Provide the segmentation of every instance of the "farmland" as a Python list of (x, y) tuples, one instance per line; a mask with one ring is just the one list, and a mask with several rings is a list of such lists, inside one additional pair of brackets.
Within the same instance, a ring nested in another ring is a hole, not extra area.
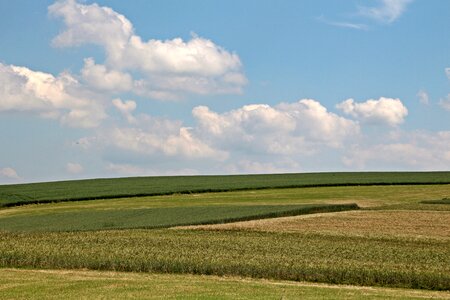
[(281, 281), (258, 279), (193, 275), (163, 274), (75, 270), (40, 270), (2, 269), (0, 273), (0, 282), (2, 282), (2, 297), (8, 299), (24, 298), (55, 299), (53, 291), (57, 290), (59, 298), (70, 299), (125, 299), (129, 298), (138, 299), (258, 299), (328, 299), (358, 299), (362, 298), (377, 299), (422, 299), (426, 298), (441, 299), (450, 299), (450, 292), (399, 289), (317, 284), (303, 282)]
[[(113, 275), (132, 277), (136, 288), (124, 289), (122, 293), (136, 293), (139, 285), (148, 285), (142, 278), (149, 275), (156, 281), (166, 280), (162, 285), (182, 285), (191, 279), (200, 285), (192, 288), (192, 295), (209, 295), (213, 286), (225, 294), (242, 289), (243, 294), (265, 295), (269, 298), (279, 298), (280, 290), (263, 280), (278, 281), (277, 286), (290, 282), (282, 291), (287, 298), (300, 294), (313, 298), (318, 295), (329, 298), (336, 294), (323, 286), (306, 287), (304, 282), (360, 286), (361, 288), (336, 287), (344, 298), (366, 294), (374, 296), (393, 294), (401, 298), (425, 296), (448, 297), (448, 293), (429, 290), (450, 290), (450, 207), (447, 200), (450, 195), (450, 184), (438, 183), (449, 181), (448, 172), (422, 173), (415, 178), (413, 173), (389, 173), (391, 177), (385, 176), (383, 185), (367, 184), (371, 180), (376, 181), (373, 173), (360, 173), (361, 185), (356, 181), (350, 184), (347, 178), (339, 184), (328, 174), (317, 174), (315, 185), (292, 188), (292, 181), (272, 189), (269, 183), (276, 182), (279, 175), (264, 175), (268, 183), (251, 189), (243, 188), (246, 183), (230, 188), (226, 179), (211, 190), (232, 190), (224, 192), (183, 193), (191, 189), (188, 184), (167, 195), (125, 197), (126, 192), (133, 196), (132, 185), (124, 188), (125, 193), (118, 198), (83, 200), (77, 197), (88, 193), (89, 186), (76, 192), (69, 190), (70, 197), (56, 198), (59, 192), (48, 191), (49, 198), (44, 198), (44, 189), (36, 192), (42, 193), (41, 198), (28, 198), (29, 203), (52, 198), (54, 202), (0, 208), (0, 267), (5, 268), (29, 268), (49, 271), (41, 272), (4, 269), (0, 272), (0, 278), (14, 278), (15, 274), (51, 277), (55, 285), (71, 280), (65, 271), (100, 283)], [(24, 204), (6, 196), (10, 186), (0, 186), (2, 203)], [(18, 185), (16, 195), (30, 195), (29, 185)], [(90, 273), (79, 269), (127, 273)], [(408, 289), (395, 294), (386, 287)], [(362, 286), (381, 287), (385, 289), (367, 291)], [(88, 279), (79, 286), (91, 286)], [(406, 179), (418, 183), (406, 185)], [(212, 277), (197, 277), (193, 275), (207, 275)], [(231, 288), (237, 281), (240, 287)], [(389, 179), (398, 178), (397, 184)], [(12, 286), (16, 279), (10, 279)]]
[(52, 213), (36, 215), (23, 215), (0, 218), (0, 228), (11, 231), (70, 231), (138, 228), (164, 228), (183, 225), (196, 224), (205, 224), (226, 223), (235, 221), (270, 218), (293, 215), (349, 210), (358, 208), (357, 204), (343, 204), (327, 205), (277, 205), (218, 206), (212, 207), (204, 206), (182, 207), (103, 210), (99, 210), (75, 212)]
[(450, 172), (377, 172), (349, 173), (316, 173), (294, 174), (252, 175), (218, 176), (185, 176), (163, 177), (143, 177), (112, 179), (100, 179), (12, 185), (0, 186), (0, 206), (13, 206), (19, 204), (59, 201), (100, 199), (139, 196), (149, 196), (179, 193), (221, 192), (225, 191), (299, 187), (340, 186), (422, 184), (437, 184), (450, 183)]

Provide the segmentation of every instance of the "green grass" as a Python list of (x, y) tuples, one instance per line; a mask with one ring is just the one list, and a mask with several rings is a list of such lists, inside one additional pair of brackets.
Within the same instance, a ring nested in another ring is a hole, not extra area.
[(22, 233), (0, 232), (0, 267), (19, 267), (49, 269), (83, 269), (163, 273), (181, 273), (227, 276), (234, 276), (340, 284), (363, 285), (443, 290), (450, 289), (450, 241), (405, 239), (371, 238), (317, 234), (275, 233), (235, 231), (204, 231), (164, 229), (166, 230), (126, 230), (114, 231)]
[(450, 204), (450, 198), (442, 198), (444, 199), (434, 200), (427, 200), (421, 201), (421, 203), (426, 204)]
[(153, 208), (185, 207), (200, 206), (234, 206), (267, 205), (333, 204), (348, 203), (357, 203), (360, 207), (376, 209), (450, 210), (450, 206), (442, 205), (423, 204), (419, 202), (425, 199), (438, 199), (450, 194), (450, 184), (445, 185), (416, 185), (386, 186), (355, 186), (308, 188), (286, 189), (268, 189), (252, 191), (240, 191), (216, 193), (188, 194), (180, 194), (161, 196), (136, 197), (90, 201), (63, 202), (42, 204), (37, 204), (5, 208), (0, 208), (0, 218), (10, 216), (73, 212), (78, 212), (98, 210), (119, 210)]
[(246, 279), (235, 277), (224, 277), (189, 275), (128, 273), (68, 270), (41, 270), (0, 269), (0, 287), (2, 299), (146, 299), (278, 299), (404, 299), (419, 299), (428, 298), (441, 299), (450, 299), (450, 293), (444, 292), (347, 286), (339, 286), (281, 281)]
[(143, 177), (112, 179), (101, 179), (70, 181), (40, 183), (13, 185), (0, 185), (0, 206), (10, 206), (31, 203), (91, 199), (112, 198), (151, 195), (161, 195), (177, 193), (198, 193), (203, 192), (279, 188), (325, 186), (368, 185), (415, 184), (435, 184), (450, 183), (450, 172), (376, 172), (354, 173), (312, 173), (290, 174), (253, 175), (217, 176), (185, 176), (163, 177)]
[(358, 209), (357, 204), (344, 204), (328, 205), (324, 204), (308, 205), (283, 205), (211, 206), (191, 206), (129, 209), (90, 210), (86, 211), (51, 212), (44, 214), (31, 214), (9, 216), (0, 218), (0, 226), (1, 230), (18, 231), (69, 231), (137, 228), (164, 228), (183, 225), (212, 224), (287, 216), (324, 212), (332, 212)]

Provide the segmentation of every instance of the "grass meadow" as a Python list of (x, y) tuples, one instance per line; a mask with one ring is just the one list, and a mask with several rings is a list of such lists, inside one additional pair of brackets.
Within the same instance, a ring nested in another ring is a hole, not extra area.
[[(199, 283), (188, 289), (193, 298), (214, 298), (219, 295), (232, 299), (239, 290), (243, 300), (257, 294), (270, 299), (293, 298), (301, 294), (305, 297), (342, 298), (358, 298), (368, 295), (375, 298), (395, 297), (399, 298), (430, 297), (448, 297), (448, 292), (432, 292), (432, 290), (450, 291), (450, 206), (447, 200), (450, 196), (450, 184), (436, 184), (449, 179), (440, 173), (430, 173), (411, 179), (412, 173), (392, 173), (402, 179), (402, 184), (368, 185), (363, 172), (361, 185), (338, 185), (326, 183), (329, 177), (322, 179), (322, 186), (295, 188), (262, 188), (224, 192), (176, 193), (161, 195), (61, 202), (56, 197), (53, 203), (43, 203), (0, 208), (0, 268), (0, 279), (9, 280), (10, 284), (0, 285), (0, 289), (12, 295), (20, 292), (14, 283), (21, 282), (17, 275), (51, 278), (48, 287), (62, 285), (75, 286), (66, 290), (69, 296), (85, 287), (100, 292), (109, 284), (119, 295), (144, 295), (140, 287), (153, 285), (142, 278), (151, 278), (170, 289), (190, 285), (190, 280)], [(112, 276), (133, 278), (125, 285)], [(2, 203), (12, 203), (17, 200), (5, 197), (3, 192)], [(304, 282), (327, 284), (332, 286), (309, 286)], [(66, 274), (72, 274), (81, 281), (75, 283)], [(420, 184), (404, 184), (405, 177)], [(422, 179), (426, 177), (433, 183), (428, 185)], [(370, 291), (363, 286), (379, 287)], [(30, 291), (36, 288), (30, 279)], [(401, 288), (397, 292), (385, 288)], [(29, 204), (40, 199), (30, 198)], [(24, 195), (24, 190), (18, 189), (18, 194)], [(178, 297), (175, 292), (166, 297)], [(48, 195), (57, 195), (49, 189)], [(81, 190), (78, 195), (88, 192)], [(219, 294), (212, 293), (216, 288)]]
[(450, 299), (450, 292), (400, 289), (373, 287), (358, 287), (346, 285), (333, 285), (286, 281), (233, 277), (194, 275), (134, 273), (123, 272), (73, 270), (35, 270), (13, 269), (0, 269), (0, 280), (3, 284), (2, 294), (5, 299), (30, 299), (34, 298), (43, 299), (167, 299), (297, 299), (418, 299), (430, 298), (437, 299)]
[(428, 298), (439, 299), (450, 299), (450, 292), (384, 288), (376, 287), (359, 287), (344, 285), (333, 285), (286, 281), (232, 277), (226, 277), (178, 274), (163, 274), (120, 272), (75, 270), (36, 270), (14, 269), (0, 269), (0, 286), (2, 286), (2, 298), (9, 299), (108, 299), (229, 299), (335, 299), (420, 299)]

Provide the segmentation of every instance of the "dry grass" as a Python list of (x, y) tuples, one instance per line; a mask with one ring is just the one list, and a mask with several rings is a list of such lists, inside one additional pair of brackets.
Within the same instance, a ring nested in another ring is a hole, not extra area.
[(182, 228), (191, 229), (222, 230), (246, 230), (276, 232), (286, 232), (319, 233), (338, 235), (348, 235), (371, 236), (371, 237), (382, 236), (425, 238), (450, 239), (450, 212), (446, 211), (402, 211), (359, 211), (328, 213), (309, 215), (258, 220), (225, 224), (198, 226), (188, 226)]

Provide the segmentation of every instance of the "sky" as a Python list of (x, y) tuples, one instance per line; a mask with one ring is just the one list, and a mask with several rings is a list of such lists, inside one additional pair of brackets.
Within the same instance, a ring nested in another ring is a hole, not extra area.
[(1, 184), (86, 178), (139, 176), (347, 171), (395, 171), (450, 170), (450, 0), (362, 0), (358, 1), (296, 0), (273, 1), (261, 0), (199, 1), (166, 0), (102, 1), (62, 0), (56, 1), (0, 0), (0, 180)]

